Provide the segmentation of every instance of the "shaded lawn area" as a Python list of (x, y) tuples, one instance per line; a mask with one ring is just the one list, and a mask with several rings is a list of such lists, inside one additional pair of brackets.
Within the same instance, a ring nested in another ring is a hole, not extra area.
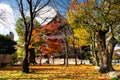
[(22, 73), (21, 68), (21, 66), (8, 66), (0, 69), (0, 80), (110, 80), (110, 78), (106, 75), (108, 74), (100, 74), (96, 69), (95, 71), (94, 66), (90, 65), (78, 65), (80, 66), (69, 65), (69, 67), (66, 67), (62, 65), (44, 65), (40, 66), (36, 65), (37, 66), (30, 66), (30, 71), (32, 72), (28, 74)]

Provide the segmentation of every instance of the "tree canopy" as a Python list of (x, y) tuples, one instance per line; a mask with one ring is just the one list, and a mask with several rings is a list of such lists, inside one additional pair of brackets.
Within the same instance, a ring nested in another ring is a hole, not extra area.
[(11, 40), (9, 36), (7, 35), (8, 36), (0, 35), (0, 54), (13, 54), (17, 49), (16, 50), (15, 46), (17, 43), (15, 41)]
[[(16, 29), (15, 29), (19, 37), (18, 41), (20, 41), (18, 42), (23, 44), (24, 42), (24, 36), (25, 32), (24, 34), (25, 28), (25, 24), (24, 26), (23, 19), (21, 18), (19, 18), (16, 23)], [(37, 20), (34, 20), (34, 29), (36, 27), (40, 27), (40, 25)], [(26, 17), (27, 21), (31, 20), (30, 19), (30, 17)]]
[[(118, 36), (120, 21), (120, 5), (118, 5), (119, 1), (117, 0), (100, 0), (99, 2), (96, 0), (85, 0), (85, 2), (77, 2), (77, 0), (73, 0), (71, 4), (71, 7), (69, 11), (69, 16), (73, 15), (71, 19), (68, 18), (68, 19), (72, 25), (76, 27), (77, 24), (80, 29), (80, 25), (81, 25), (86, 28), (86, 30), (92, 34), (94, 33), (97, 41), (98, 51), (101, 57), (100, 58), (100, 70), (98, 70), (102, 73), (114, 70), (112, 67), (111, 62), (114, 49), (115, 45), (118, 43), (117, 38), (119, 35)], [(110, 34), (112, 35), (107, 35)]]

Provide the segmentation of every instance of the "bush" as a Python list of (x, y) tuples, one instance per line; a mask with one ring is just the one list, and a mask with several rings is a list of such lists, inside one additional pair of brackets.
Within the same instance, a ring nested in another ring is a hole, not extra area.
[(12, 66), (16, 61), (17, 63), (17, 55), (18, 57), (17, 53), (13, 53), (15, 54), (12, 54), (11, 58), (11, 62)]
[(120, 80), (120, 78), (112, 78), (112, 80)]
[(0, 54), (13, 54), (13, 53), (17, 51), (15, 50), (17, 50), (15, 46), (17, 45), (17, 42), (13, 40), (10, 39), (9, 36), (0, 35)]

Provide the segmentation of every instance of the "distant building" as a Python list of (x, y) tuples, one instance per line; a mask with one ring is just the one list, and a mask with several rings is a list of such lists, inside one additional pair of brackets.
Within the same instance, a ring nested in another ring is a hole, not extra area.
[(13, 32), (10, 32), (9, 35), (11, 40), (14, 40), (14, 36)]
[(1, 67), (6, 64), (10, 64), (11, 62), (11, 55), (9, 54), (0, 54), (0, 67)]
[[(64, 43), (65, 38), (65, 33), (67, 38), (68, 38), (72, 36), (73, 36), (73, 31), (71, 27), (67, 21), (66, 18), (65, 18), (59, 14), (59, 12), (53, 9), (50, 10), (50, 11), (57, 13), (53, 15), (55, 16), (45, 18), (48, 19), (46, 18), (50, 19), (49, 18), (51, 19), (46, 21), (48, 21), (50, 21), (46, 23), (45, 21), (45, 24), (41, 26), (43, 27), (39, 27), (40, 32), (46, 35), (45, 37), (48, 38), (57, 38), (63, 40), (63, 44), (62, 44), (64, 47), (65, 41)], [(69, 55), (68, 53), (69, 57), (71, 57), (71, 58), (75, 57), (75, 56), (74, 52), (73, 47), (69, 47), (69, 53), (68, 51)], [(66, 55), (63, 53), (58, 53), (60, 54), (55, 54), (54, 57), (59, 58), (57, 57), (62, 58)], [(77, 55), (78, 57), (80, 54), (80, 50), (78, 49), (80, 48), (76, 49)], [(86, 48), (88, 48), (88, 46), (83, 46)], [(83, 52), (87, 49), (85, 49), (81, 52)], [(38, 29), (38, 27), (34, 28), (37, 29)]]

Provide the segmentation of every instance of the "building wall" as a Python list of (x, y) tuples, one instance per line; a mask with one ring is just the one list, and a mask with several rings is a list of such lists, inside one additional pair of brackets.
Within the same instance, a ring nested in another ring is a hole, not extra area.
[(9, 54), (0, 54), (0, 64), (3, 63), (10, 63), (11, 61), (11, 55)]

